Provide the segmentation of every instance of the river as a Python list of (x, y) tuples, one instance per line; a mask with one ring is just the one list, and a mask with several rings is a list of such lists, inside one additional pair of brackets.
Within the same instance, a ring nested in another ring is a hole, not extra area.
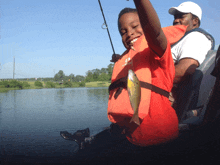
[[(78, 146), (75, 142), (66, 140), (60, 136), (60, 132), (65, 130), (71, 133), (89, 127), (92, 135), (102, 131), (106, 127), (110, 125), (107, 115), (108, 90), (105, 86), (104, 88), (73, 88), (51, 89), (41, 89), (19, 90), (10, 91), (6, 93), (0, 93), (0, 122), (1, 144), (0, 142), (1, 151), (0, 164), (48, 164), (76, 164), (76, 159), (84, 161), (84, 157), (81, 158), (76, 152), (78, 150)], [(220, 133), (219, 125), (220, 119), (214, 123), (203, 128), (182, 134), (179, 138), (169, 143), (156, 146), (150, 146), (136, 151), (125, 148), (128, 146), (119, 143), (116, 147), (112, 147), (114, 157), (110, 156), (107, 162), (104, 155), (102, 160), (97, 159), (103, 163), (122, 164), (152, 162), (162, 163), (179, 160), (183, 160), (187, 163), (192, 162), (190, 158), (194, 161), (198, 161), (203, 162), (202, 157), (207, 158), (207, 153), (213, 157), (208, 159), (219, 159), (219, 150), (220, 146), (218, 138)], [(88, 148), (87, 155), (96, 156), (97, 152)], [(105, 143), (105, 136), (100, 144)], [(81, 149), (81, 155), (86, 154)], [(122, 154), (125, 150), (124, 158)], [(129, 154), (127, 155), (127, 150)]]
[(106, 127), (110, 125), (110, 123), (107, 117), (108, 89), (105, 87), (100, 88), (71, 88), (49, 89), (12, 90), (6, 93), (0, 93), (0, 103), (1, 147), (1, 157), (16, 156), (44, 156), (46, 157), (59, 155), (60, 156), (72, 156), (77, 148), (74, 142), (66, 140), (60, 137), (60, 132), (65, 130), (72, 133), (80, 129), (83, 129), (89, 127), (91, 134), (95, 134), (101, 131)]

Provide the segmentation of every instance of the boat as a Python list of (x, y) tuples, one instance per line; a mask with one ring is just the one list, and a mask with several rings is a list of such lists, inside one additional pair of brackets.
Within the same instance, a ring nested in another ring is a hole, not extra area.
[[(215, 89), (214, 86), (218, 81), (211, 73), (218, 64), (218, 57), (220, 57), (220, 45), (217, 50), (211, 50), (208, 52), (204, 61), (196, 70), (194, 74), (189, 77), (182, 83), (178, 89), (177, 112), (182, 112), (178, 114), (179, 116), (179, 135), (177, 139), (161, 144), (155, 146), (137, 147), (129, 143), (125, 137), (110, 137), (110, 127), (105, 129), (96, 135), (92, 136), (93, 140), (86, 144), (82, 143), (78, 144), (80, 149), (79, 149), (76, 157), (75, 157), (78, 163), (98, 162), (102, 161), (105, 163), (107, 162), (111, 164), (137, 164), (152, 161), (156, 156), (161, 161), (162, 158), (170, 160), (173, 160), (172, 156), (183, 158), (185, 154), (188, 159), (193, 150), (197, 152), (201, 161), (201, 154), (205, 154), (201, 150), (207, 151), (207, 146), (216, 147), (212, 144), (220, 139), (220, 112), (220, 107), (214, 107), (218, 109), (218, 111), (213, 121), (205, 123), (204, 120), (208, 115), (207, 110), (209, 108), (211, 98)], [(187, 112), (192, 111), (200, 108), (201, 114), (195, 117), (186, 117)], [(209, 148), (211, 153), (211, 151), (216, 153), (214, 149)], [(204, 157), (208, 157), (206, 153)], [(196, 157), (195, 154), (193, 159)], [(70, 138), (69, 140), (74, 140)], [(220, 146), (219, 143), (216, 144)]]
[[(218, 139), (220, 139), (220, 104), (215, 107), (210, 105), (216, 89), (214, 88), (220, 83), (218, 79), (210, 74), (211, 72), (220, 65), (219, 56), (220, 58), (220, 45), (217, 50), (210, 50), (207, 54), (203, 62), (195, 71), (193, 75), (189, 75), (184, 81), (179, 84), (176, 93), (178, 93), (176, 101), (177, 105), (175, 108), (179, 121), (179, 136), (175, 139), (161, 144), (144, 147), (139, 147), (132, 144), (123, 135), (117, 136), (111, 136), (111, 126), (97, 134), (89, 137), (85, 137), (85, 140), (80, 142), (74, 139), (72, 135), (65, 131), (61, 131), (60, 134), (65, 140), (64, 133), (67, 135), (66, 139), (75, 141), (78, 145), (79, 149), (74, 158), (75, 159), (74, 163), (82, 163), (89, 164), (87, 163), (104, 164), (146, 164), (146, 162), (162, 163), (164, 164), (172, 162), (173, 163), (192, 163), (191, 155), (195, 163), (201, 164), (208, 156), (207, 152), (211, 152), (213, 161), (215, 153), (218, 160), (218, 155), (215, 149), (216, 146), (220, 146)], [(98, 0), (104, 20), (104, 24), (107, 30), (113, 51), (113, 55), (115, 53), (108, 28), (100, 1)], [(212, 111), (212, 107), (213, 107), (217, 112), (212, 121), (209, 121), (210, 116), (208, 111)], [(193, 117), (186, 114), (193, 110), (198, 110), (200, 111), (199, 115)], [(207, 149), (209, 145), (214, 146), (208, 149)], [(204, 149), (205, 153), (199, 151)], [(204, 160), (200, 155), (204, 155)], [(192, 155), (193, 151), (197, 153)], [(82, 132), (89, 129), (81, 130)], [(214, 48), (214, 41), (212, 46)], [(168, 162), (164, 161), (168, 159)], [(217, 143), (212, 143), (217, 141)]]
[[(217, 83), (216, 81), (216, 77), (212, 76), (211, 73), (214, 69), (214, 67), (217, 67), (217, 60), (220, 55), (220, 45), (218, 49), (219, 50), (211, 50), (208, 52), (204, 61), (196, 70), (194, 74), (186, 79), (186, 80), (182, 82), (178, 88), (178, 94), (177, 107), (175, 110), (178, 112), (183, 112), (178, 114), (179, 118), (179, 130), (181, 131), (185, 131), (193, 129), (198, 126), (202, 124), (207, 114), (206, 111), (208, 107), (209, 102), (213, 92), (215, 83)], [(195, 109), (199, 109), (202, 111), (199, 116), (190, 118), (186, 118), (186, 113), (192, 110), (197, 110)]]

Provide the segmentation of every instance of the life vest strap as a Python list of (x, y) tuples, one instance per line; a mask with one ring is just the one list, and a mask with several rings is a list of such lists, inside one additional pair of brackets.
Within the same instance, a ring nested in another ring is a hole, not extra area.
[(146, 82), (140, 81), (141, 88), (142, 87), (148, 89), (149, 89), (164, 96), (168, 98), (169, 98), (169, 92), (163, 89), (151, 84)]
[[(109, 87), (109, 92), (114, 89), (117, 88), (119, 88), (116, 93), (114, 97), (117, 98), (121, 92), (123, 88), (127, 89), (127, 77), (128, 76), (124, 77), (115, 81), (116, 82), (111, 83), (111, 85)], [(149, 89), (152, 91), (153, 91), (166, 97), (169, 98), (170, 96), (169, 92), (163, 89), (151, 84), (146, 82), (140, 81), (140, 86), (144, 88)]]

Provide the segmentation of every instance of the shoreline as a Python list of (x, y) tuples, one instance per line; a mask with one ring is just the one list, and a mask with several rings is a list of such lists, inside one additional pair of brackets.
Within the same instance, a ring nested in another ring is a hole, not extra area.
[[(62, 84), (63, 85), (55, 85), (55, 87), (46, 87), (46, 82), (43, 82), (43, 87), (38, 87), (34, 85), (34, 82), (29, 82), (30, 86), (31, 87), (25, 87), (21, 89), (19, 88), (12, 88), (0, 87), (0, 93), (6, 93), (11, 90), (16, 90), (31, 89), (43, 89), (58, 88), (77, 88), (81, 86), (72, 85), (74, 86), (71, 87), (66, 87)], [(94, 87), (107, 87), (111, 84), (109, 82), (105, 81), (97, 81), (95, 82), (89, 82), (85, 83), (85, 86), (83, 86), (87, 88)]]

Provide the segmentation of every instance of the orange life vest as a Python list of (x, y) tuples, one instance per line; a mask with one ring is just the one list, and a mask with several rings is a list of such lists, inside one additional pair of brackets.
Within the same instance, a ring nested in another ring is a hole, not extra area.
[[(112, 75), (112, 83), (122, 78), (127, 76), (129, 69), (132, 69), (135, 73), (140, 81), (146, 82), (151, 84), (151, 73), (148, 59), (151, 49), (145, 49), (149, 47), (143, 34), (134, 44), (134, 50), (130, 49), (125, 51), (120, 59), (115, 63)], [(128, 93), (126, 89), (122, 89), (121, 93), (117, 97), (113, 97), (116, 95), (118, 88), (110, 91), (109, 95), (108, 110), (108, 117), (111, 122), (117, 123), (121, 126), (126, 126), (134, 113), (131, 107), (129, 98)], [(163, 28), (163, 31), (166, 36), (168, 41), (171, 45), (175, 43), (184, 36), (186, 30), (186, 26), (171, 26)], [(151, 90), (145, 88), (141, 88), (141, 100), (139, 106), (139, 118), (143, 120), (149, 111), (151, 94)], [(136, 54), (139, 53), (139, 55)]]

